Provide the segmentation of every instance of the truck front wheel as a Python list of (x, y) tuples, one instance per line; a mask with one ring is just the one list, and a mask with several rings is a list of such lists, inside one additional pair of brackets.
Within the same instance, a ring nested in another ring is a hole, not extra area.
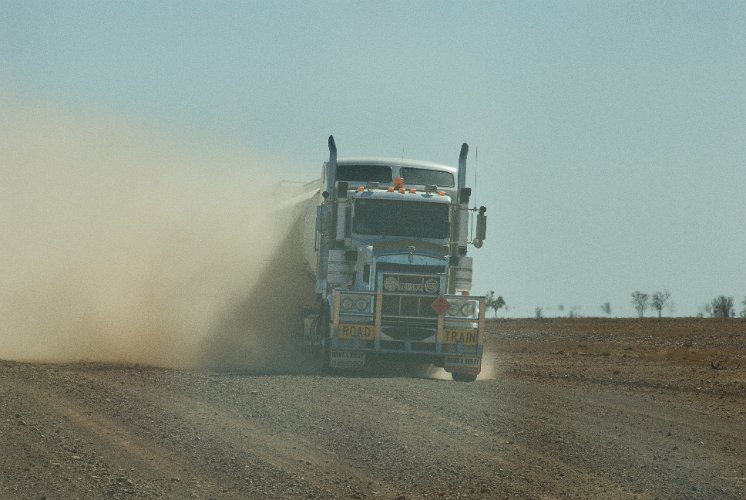
[(319, 358), (319, 368), (322, 373), (330, 373), (332, 372), (330, 360), (330, 348), (327, 337), (322, 337), (318, 354)]
[(477, 375), (473, 374), (470, 374), (454, 372), (451, 374), (453, 380), (459, 382), (473, 382), (477, 379)]
[(318, 322), (319, 336), (320, 340), (319, 345), (319, 368), (322, 373), (332, 373), (330, 354), (330, 337), (331, 327), (328, 310), (322, 306), (319, 316)]

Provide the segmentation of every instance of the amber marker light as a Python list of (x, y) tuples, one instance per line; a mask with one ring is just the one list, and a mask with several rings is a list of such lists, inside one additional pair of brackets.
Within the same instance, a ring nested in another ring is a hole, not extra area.
[(406, 192), (405, 188), (401, 187), (400, 189), (399, 187), (399, 192), (403, 194)]
[(389, 186), (388, 188), (388, 192), (394, 192), (395, 190), (393, 186)]
[(359, 186), (357, 189), (358, 192), (363, 192), (365, 188), (363, 186)]
[(445, 191), (439, 191), (439, 196), (445, 196), (446, 192), (445, 194)]
[(416, 189), (414, 188), (410, 188), (409, 192), (412, 194), (416, 194)]

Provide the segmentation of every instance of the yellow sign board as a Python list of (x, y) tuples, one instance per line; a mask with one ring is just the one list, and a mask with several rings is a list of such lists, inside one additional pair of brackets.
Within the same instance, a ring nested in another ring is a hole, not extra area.
[(374, 325), (350, 324), (339, 324), (337, 330), (337, 334), (340, 339), (351, 339), (357, 336), (361, 340), (375, 340), (375, 330)]
[(477, 329), (455, 329), (445, 328), (443, 331), (439, 341), (445, 344), (457, 344), (462, 341), (464, 345), (470, 346), (478, 344), (479, 337)]

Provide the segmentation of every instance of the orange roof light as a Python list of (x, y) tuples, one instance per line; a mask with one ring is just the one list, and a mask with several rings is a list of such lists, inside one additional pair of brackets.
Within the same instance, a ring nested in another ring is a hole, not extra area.
[(410, 188), (409, 192), (412, 194), (416, 194), (416, 189), (414, 188)]
[(406, 192), (405, 188), (401, 187), (400, 186), (399, 191), (400, 193), (404, 194)]
[(388, 192), (394, 192), (394, 190), (395, 190), (393, 186), (389, 186), (388, 188)]
[(445, 191), (439, 191), (439, 196), (444, 196), (446, 195)]
[(363, 192), (365, 188), (363, 186), (359, 186), (357, 189), (358, 192)]

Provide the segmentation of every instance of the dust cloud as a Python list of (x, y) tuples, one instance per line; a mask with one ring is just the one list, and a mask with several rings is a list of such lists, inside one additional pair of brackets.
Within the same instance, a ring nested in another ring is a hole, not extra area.
[(270, 357), (286, 352), (282, 340), (289, 335), (290, 319), (298, 316), (309, 278), (298, 256), (292, 211), (273, 211), (272, 195), (276, 180), (282, 176), (278, 166), (243, 153), (232, 154), (198, 147), (180, 147), (165, 135), (133, 126), (124, 120), (91, 113), (72, 115), (49, 105), (22, 106), (0, 95), (0, 359), (53, 362), (76, 361), (116, 361), (176, 367), (260, 369), (277, 365)]

